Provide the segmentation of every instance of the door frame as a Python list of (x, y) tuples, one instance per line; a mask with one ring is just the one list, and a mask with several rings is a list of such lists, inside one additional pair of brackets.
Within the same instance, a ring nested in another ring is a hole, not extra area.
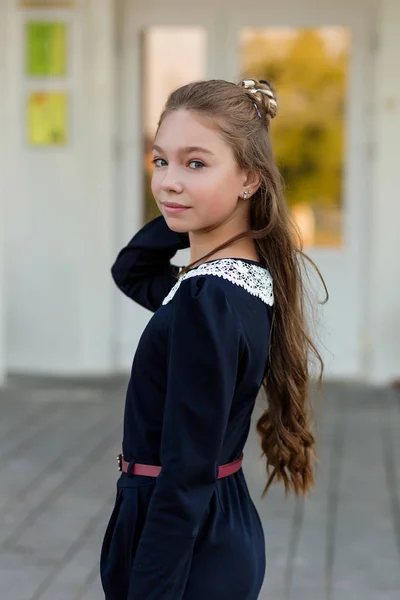
[[(142, 98), (140, 86), (142, 74), (142, 47), (141, 33), (146, 27), (159, 26), (199, 26), (206, 30), (207, 35), (206, 78), (222, 78), (225, 70), (224, 57), (224, 40), (220, 34), (224, 24), (220, 14), (213, 10), (208, 12), (198, 6), (183, 11), (184, 5), (178, 2), (171, 2), (166, 12), (164, 6), (155, 2), (144, 5), (140, 0), (122, 0), (118, 3), (116, 19), (118, 44), (116, 49), (117, 81), (116, 158), (116, 218), (114, 231), (115, 253), (122, 247), (143, 224), (144, 214), (142, 202), (133, 202), (132, 198), (142, 198), (144, 191), (141, 162), (137, 158), (142, 156)], [(115, 336), (114, 345), (115, 361), (118, 369), (127, 370), (131, 365), (133, 351), (150, 316), (149, 312), (136, 305), (132, 306), (132, 302), (118, 293), (115, 297), (113, 316)], [(217, 55), (221, 60), (214, 60)]]
[[(369, 289), (368, 267), (370, 255), (369, 244), (371, 209), (371, 149), (373, 138), (373, 94), (365, 93), (373, 87), (373, 41), (375, 37), (375, 1), (355, 0), (351, 3), (307, 0), (297, 4), (293, 1), (283, 0), (279, 4), (253, 0), (244, 7), (232, 8), (232, 4), (225, 0), (219, 2), (204, 0), (201, 8), (189, 7), (179, 0), (170, 1), (167, 12), (160, 0), (144, 5), (138, 0), (124, 0), (119, 4), (117, 61), (118, 69), (118, 93), (116, 147), (118, 181), (115, 235), (115, 249), (120, 248), (143, 223), (143, 208), (141, 202), (132, 202), (132, 198), (143, 198), (142, 166), (137, 157), (142, 155), (142, 112), (140, 88), (141, 73), (141, 31), (148, 26), (203, 26), (208, 33), (207, 77), (239, 81), (239, 48), (237, 42), (238, 31), (244, 27), (317, 27), (325, 25), (348, 26), (353, 33), (349, 67), (349, 81), (344, 179), (344, 196), (343, 249), (322, 248), (308, 250), (307, 253), (321, 269), (329, 290), (333, 290), (333, 297), (321, 310), (326, 323), (334, 323), (339, 314), (348, 321), (341, 336), (334, 339), (329, 328), (320, 327), (316, 340), (325, 361), (326, 375), (332, 378), (361, 378), (366, 376), (367, 354), (367, 303), (365, 299)], [(148, 312), (127, 304), (126, 299), (118, 297), (115, 310), (115, 329), (117, 333), (117, 364), (125, 368), (130, 365), (133, 346), (149, 317)], [(323, 299), (324, 291), (320, 285), (317, 298)]]

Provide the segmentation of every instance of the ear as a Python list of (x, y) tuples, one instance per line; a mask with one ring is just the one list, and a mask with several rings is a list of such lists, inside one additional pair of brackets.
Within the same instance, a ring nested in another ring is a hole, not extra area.
[(245, 189), (249, 190), (251, 195), (253, 196), (260, 186), (261, 184), (261, 178), (260, 174), (254, 171), (245, 171), (245, 175), (243, 185), (244, 189)]

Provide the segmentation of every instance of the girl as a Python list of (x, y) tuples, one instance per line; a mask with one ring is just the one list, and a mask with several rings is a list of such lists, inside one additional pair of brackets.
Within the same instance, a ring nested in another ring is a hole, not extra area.
[[(126, 397), (123, 447), (115, 506), (106, 531), (101, 554), (101, 576), (106, 600), (257, 600), (265, 573), (265, 540), (259, 515), (249, 494), (241, 463), (255, 401), (263, 384), (268, 396), (268, 407), (256, 424), (269, 476), (263, 495), (273, 480), (283, 480), (286, 489), (304, 495), (313, 485), (312, 465), (314, 440), (309, 426), (307, 386), (308, 378), (307, 360), (309, 348), (322, 360), (307, 334), (303, 312), (303, 292), (298, 261), (302, 251), (296, 246), (268, 136), (270, 121), (277, 112), (276, 94), (267, 81), (244, 80), (238, 85), (222, 80), (192, 82), (171, 93), (161, 116), (154, 141), (152, 191), (161, 215), (142, 228), (118, 255), (111, 272), (118, 287), (133, 300), (154, 312), (138, 344)], [(191, 264), (181, 270), (169, 262), (178, 249), (190, 247)]]

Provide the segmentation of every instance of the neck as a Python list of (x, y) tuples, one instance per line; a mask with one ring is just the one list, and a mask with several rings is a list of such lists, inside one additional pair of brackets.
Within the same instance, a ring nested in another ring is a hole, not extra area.
[[(190, 263), (194, 263), (199, 260), (232, 237), (249, 229), (249, 225), (244, 222), (240, 228), (236, 223), (228, 222), (216, 227), (212, 230), (200, 230), (189, 232), (190, 246)], [(258, 260), (258, 256), (254, 240), (247, 238), (243, 238), (216, 252), (207, 257), (206, 261), (218, 258), (240, 257)]]

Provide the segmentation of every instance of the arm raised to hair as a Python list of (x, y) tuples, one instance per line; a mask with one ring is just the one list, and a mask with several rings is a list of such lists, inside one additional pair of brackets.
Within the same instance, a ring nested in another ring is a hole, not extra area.
[(189, 247), (189, 236), (185, 233), (178, 233), (171, 230), (166, 223), (165, 218), (161, 215), (148, 223), (136, 233), (129, 243), (120, 251), (111, 269), (112, 276), (119, 289), (130, 298), (142, 306), (154, 312), (159, 308), (164, 298), (176, 282), (179, 268), (171, 264), (170, 260), (178, 250)]

